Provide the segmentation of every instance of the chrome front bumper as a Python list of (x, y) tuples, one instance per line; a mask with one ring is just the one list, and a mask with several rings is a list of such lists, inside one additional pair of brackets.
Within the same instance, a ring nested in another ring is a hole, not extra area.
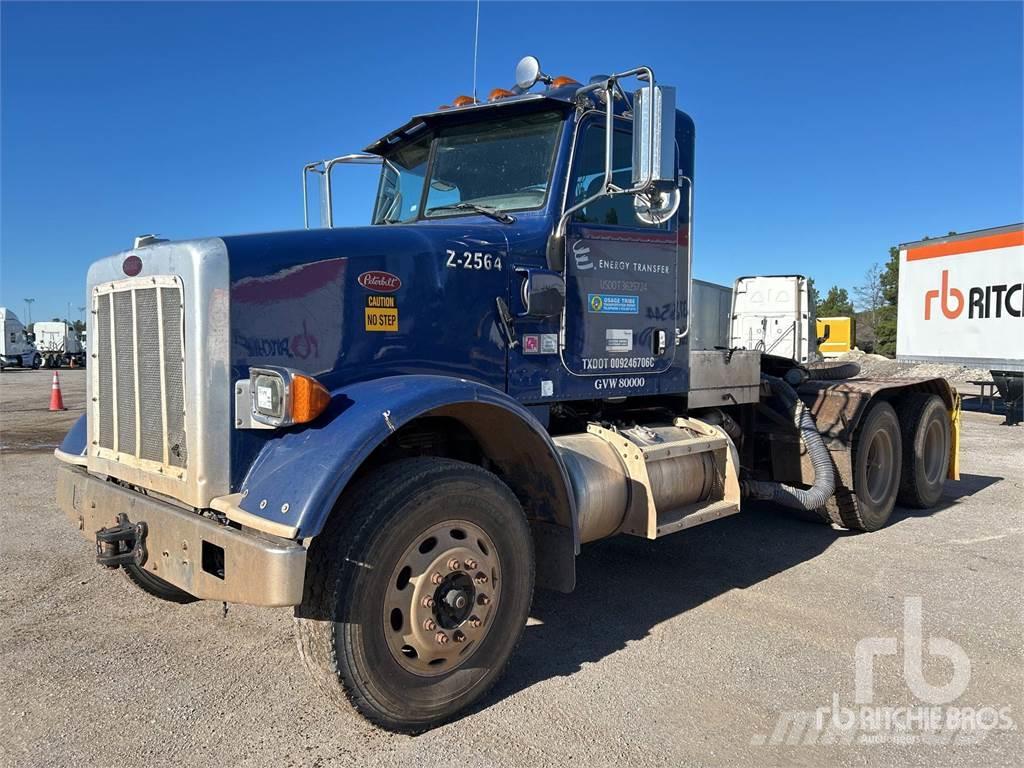
[(187, 510), (100, 479), (77, 467), (62, 466), (58, 469), (57, 504), (88, 540), (95, 542), (97, 530), (117, 524), (117, 516), (123, 512), (132, 523), (146, 522), (145, 550), (147, 554), (142, 566), (145, 570), (198, 598), (226, 602), (268, 606), (289, 606), (301, 603), (307, 550), (300, 544), (226, 526)]

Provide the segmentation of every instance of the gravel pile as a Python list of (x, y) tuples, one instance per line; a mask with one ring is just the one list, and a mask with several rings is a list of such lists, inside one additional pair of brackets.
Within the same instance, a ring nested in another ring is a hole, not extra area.
[(942, 377), (953, 383), (961, 384), (971, 381), (992, 380), (988, 369), (972, 368), (963, 365), (932, 363), (918, 363), (902, 362), (879, 355), (865, 353), (859, 350), (854, 350), (850, 352), (833, 359), (854, 362), (861, 366), (861, 376), (875, 378), (932, 377)]

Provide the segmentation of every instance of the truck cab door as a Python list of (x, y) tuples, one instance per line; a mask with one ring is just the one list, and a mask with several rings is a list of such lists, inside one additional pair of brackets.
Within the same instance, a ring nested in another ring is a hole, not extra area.
[[(572, 374), (583, 377), (629, 376), (629, 381), (651, 384), (647, 377), (668, 371), (676, 353), (677, 329), (685, 326), (687, 277), (684, 248), (680, 248), (678, 215), (661, 224), (647, 223), (642, 209), (638, 213), (633, 195), (602, 196), (574, 214), (567, 227), (565, 242), (566, 306), (561, 354), (564, 367)], [(579, 127), (569, 183), (567, 206), (592, 196), (600, 189), (605, 169), (605, 127), (603, 118), (590, 119)], [(632, 160), (631, 122), (624, 120), (615, 128), (613, 182), (622, 187), (630, 187)]]

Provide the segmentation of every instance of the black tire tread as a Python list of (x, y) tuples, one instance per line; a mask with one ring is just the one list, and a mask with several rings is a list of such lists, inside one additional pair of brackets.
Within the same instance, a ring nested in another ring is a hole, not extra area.
[(189, 604), (199, 599), (135, 565), (127, 565), (121, 569), (129, 582), (152, 596), (165, 601), (178, 604)]
[[(355, 661), (350, 654), (340, 660), (336, 654), (338, 622), (303, 619), (299, 614), (308, 610), (320, 615), (329, 610), (332, 594), (343, 594), (357, 571), (343, 565), (356, 560), (370, 538), (400, 506), (399, 502), (414, 488), (420, 487), (434, 475), (455, 470), (478, 474), (481, 480), (497, 484), (504, 489), (521, 513), (521, 507), (513, 494), (495, 475), (473, 464), (435, 457), (399, 460), (384, 466), (355, 482), (332, 513), (320, 534), (314, 540), (308, 556), (303, 605), (296, 612), (295, 625), (299, 654), (316, 687), (337, 706), (349, 705), (374, 724), (392, 731), (410, 734), (422, 733), (457, 716), (455, 711), (445, 718), (411, 726), (404, 722), (400, 713), (384, 713), (379, 702), (372, 701), (364, 682), (354, 676)], [(478, 701), (501, 678), (514, 652), (514, 648), (502, 668), (475, 697)], [(531, 594), (534, 578), (534, 565), (531, 559), (529, 574)]]
[(933, 505), (922, 497), (915, 481), (916, 473), (916, 431), (926, 408), (934, 401), (942, 402), (941, 398), (933, 394), (918, 392), (910, 392), (901, 398), (899, 412), (900, 428), (903, 440), (901, 481), (897, 498), (897, 503), (903, 506), (920, 509), (928, 508)]
[[(824, 510), (831, 522), (846, 529), (867, 532), (874, 530), (867, 522), (864, 516), (864, 511), (855, 490), (838, 485), (831, 499), (827, 502)], [(858, 450), (863, 429), (868, 422), (872, 410), (880, 404), (887, 401), (879, 400), (871, 405), (858, 424), (851, 446), (851, 463), (853, 479), (856, 483)]]

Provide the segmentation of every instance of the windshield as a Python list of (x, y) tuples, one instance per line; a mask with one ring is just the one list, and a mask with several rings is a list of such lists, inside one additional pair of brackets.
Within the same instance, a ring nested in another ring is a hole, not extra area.
[[(383, 168), (373, 222), (379, 224), (407, 222), (419, 218), (431, 218), (474, 213), (455, 207), (461, 204), (470, 204), (498, 211), (524, 210), (542, 207), (546, 199), (562, 118), (559, 112), (545, 112), (441, 129), (404, 145), (388, 154)], [(429, 157), (429, 184), (425, 184)], [(426, 190), (422, 213), (420, 208), (425, 186)]]

